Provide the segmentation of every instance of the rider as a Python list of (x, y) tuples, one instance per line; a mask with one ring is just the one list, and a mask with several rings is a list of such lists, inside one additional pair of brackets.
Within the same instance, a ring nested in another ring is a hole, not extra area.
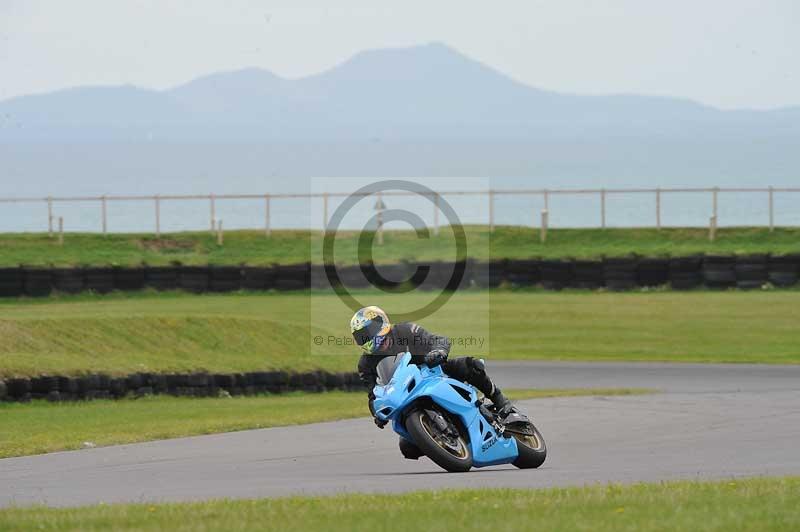
[[(376, 418), (373, 406), (374, 395), (373, 390), (377, 380), (376, 368), (381, 359), (408, 351), (412, 354), (411, 362), (417, 364), (425, 364), (431, 367), (441, 365), (444, 373), (451, 377), (471, 384), (489, 398), (496, 407), (501, 416), (511, 411), (512, 405), (486, 373), (483, 360), (471, 357), (461, 357), (448, 359), (451, 344), (448, 338), (430, 333), (415, 323), (405, 323), (391, 324), (386, 313), (377, 306), (368, 306), (357, 311), (349, 322), (354, 339), (364, 352), (358, 363), (359, 376), (369, 391), (369, 407), (376, 425), (382, 429), (387, 422)], [(410, 458), (407, 447), (409, 443), (401, 438), (400, 445), (404, 455)]]

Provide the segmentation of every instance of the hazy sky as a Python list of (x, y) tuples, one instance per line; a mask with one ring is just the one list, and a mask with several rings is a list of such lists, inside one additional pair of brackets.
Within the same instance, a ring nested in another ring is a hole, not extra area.
[(402, 46), (440, 41), (523, 82), (545, 89), (582, 93), (638, 93), (687, 97), (722, 108), (800, 105), (800, 2), (789, 0), (600, 1), (578, 0), (475, 2), (464, 0), (407, 0), (396, 2), (339, 0), (335, 2), (287, 1), (72, 0), (68, 1), (0, 0), (0, 98), (78, 85), (127, 83), (162, 89), (211, 72), (258, 65), (286, 77), (299, 77), (325, 70), (363, 49)]

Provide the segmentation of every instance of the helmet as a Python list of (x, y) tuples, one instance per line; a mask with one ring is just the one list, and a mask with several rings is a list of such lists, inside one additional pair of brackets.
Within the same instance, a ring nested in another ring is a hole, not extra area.
[(368, 306), (357, 311), (352, 318), (350, 322), (351, 332), (357, 344), (367, 353), (375, 353), (381, 346), (386, 336), (391, 331), (391, 325), (385, 312), (377, 306)]

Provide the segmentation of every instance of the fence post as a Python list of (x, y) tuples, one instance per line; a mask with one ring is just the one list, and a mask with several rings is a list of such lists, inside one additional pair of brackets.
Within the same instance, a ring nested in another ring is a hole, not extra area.
[(210, 206), (210, 228), (213, 233), (215, 229), (215, 221), (216, 217), (215, 210), (215, 196), (212, 192), (209, 197), (210, 203), (209, 208)]
[(160, 238), (161, 234), (160, 225), (160, 199), (159, 195), (154, 196), (155, 211), (156, 233), (156, 238)]
[(718, 195), (719, 187), (715, 187), (714, 186), (712, 195), (713, 201), (713, 215), (716, 221), (718, 214)]
[(220, 219), (217, 224), (217, 244), (218, 246), (222, 246), (224, 242), (223, 225), (223, 221)]
[(437, 236), (439, 235), (439, 194), (434, 192), (434, 235)]
[(271, 195), (267, 194), (264, 196), (265, 200), (265, 236), (271, 236), (270, 215), (270, 196)]
[(102, 214), (102, 231), (104, 235), (107, 234), (107, 204), (106, 195), (101, 196)]
[(545, 243), (546, 242), (549, 219), (548, 221), (549, 214), (547, 209), (541, 211), (540, 236), (540, 243)]
[(547, 189), (545, 189), (543, 194), (544, 200), (544, 210), (548, 211), (549, 213), (549, 193)]
[(774, 191), (772, 185), (769, 188), (769, 228), (770, 232), (774, 232)]
[(715, 215), (710, 217), (709, 224), (709, 239), (711, 242), (715, 241), (717, 226), (717, 218)]
[(656, 192), (656, 226), (659, 231), (661, 228), (661, 189), (657, 187)]
[(52, 197), (48, 196), (47, 200), (48, 214), (48, 236), (51, 237), (53, 236), (53, 224), (52, 201)]
[(494, 191), (490, 188), (488, 192), (489, 204), (489, 225), (490, 233), (494, 233)]
[(328, 215), (328, 192), (323, 193), (323, 233), (327, 233)]
[(382, 195), (379, 190), (377, 193), (378, 200), (376, 204), (377, 212), (377, 219), (376, 217), (377, 225), (377, 241), (378, 245), (383, 245), (384, 241), (383, 236), (383, 222), (382, 211), (384, 207), (384, 204), (382, 200)]
[(63, 227), (63, 217), (59, 217), (58, 220), (58, 231), (59, 233), (58, 242), (60, 246), (63, 246), (64, 242)]
[(606, 229), (606, 190), (603, 188), (600, 193), (601, 195), (601, 228)]

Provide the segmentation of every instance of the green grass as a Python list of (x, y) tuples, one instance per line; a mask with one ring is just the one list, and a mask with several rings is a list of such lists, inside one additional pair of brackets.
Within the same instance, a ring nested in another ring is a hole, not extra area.
[(0, 510), (0, 527), (18, 530), (229, 530), (331, 531), (420, 530), (487, 531), (555, 530), (572, 531), (672, 531), (721, 532), (758, 530), (769, 531), (797, 530), (800, 526), (800, 479), (792, 477), (741, 479), (713, 482), (680, 482), (545, 489), (499, 489), (424, 491), (401, 494), (353, 494), (330, 497), (299, 497), (252, 500), (222, 500), (187, 503), (108, 505), (63, 509), (35, 507)]
[[(70, 297), (0, 301), (0, 376), (105, 372), (117, 375), (140, 371), (164, 372), (198, 370), (237, 372), (271, 368), (353, 370), (359, 355), (358, 347), (328, 345), (328, 336), (350, 340), (348, 324), (351, 313), (335, 296), (320, 294), (247, 294), (198, 296), (178, 293)], [(677, 292), (619, 293), (471, 291), (456, 293), (440, 311), (420, 322), (427, 328), (458, 340), (471, 337), (485, 340), (484, 345), (454, 345), (453, 355), (478, 355), (493, 359), (609, 360), (782, 363), (800, 363), (800, 291), (721, 292)], [(421, 306), (433, 295), (415, 292), (403, 295), (372, 292), (357, 294), (363, 301), (382, 305), (391, 314)], [(311, 336), (322, 335), (325, 345), (312, 347)]]
[[(313, 394), (297, 393), (248, 397), (208, 398), (180, 398), (165, 396), (155, 396), (138, 399), (106, 400), (69, 403), (49, 403), (41, 400), (26, 404), (14, 403), (0, 403), (0, 458), (75, 449), (79, 449), (87, 441), (99, 446), (241, 430), (310, 423), (360, 417), (369, 415), (365, 393), (329, 392)], [(543, 389), (539, 390), (508, 390), (508, 396), (515, 400), (536, 398), (593, 395), (629, 395), (649, 392), (641, 389)]]
[[(231, 231), (226, 233), (224, 246), (217, 246), (215, 237), (208, 232), (191, 232), (162, 235), (160, 240), (149, 234), (110, 234), (106, 236), (86, 233), (66, 234), (64, 246), (59, 246), (56, 239), (37, 233), (0, 234), (0, 266), (39, 265), (71, 266), (78, 265), (164, 265), (176, 262), (184, 264), (244, 264), (257, 265), (298, 263), (307, 261), (320, 262), (321, 232), (282, 230), (267, 238), (262, 231)], [(772, 232), (765, 228), (721, 228), (715, 242), (709, 242), (707, 230), (683, 228), (645, 229), (550, 229), (547, 244), (541, 244), (536, 229), (515, 226), (498, 226), (492, 235), (485, 226), (466, 226), (468, 255), (476, 259), (501, 258), (622, 256), (634, 253), (651, 256), (677, 256), (699, 253), (729, 254), (734, 253), (800, 253), (800, 228), (779, 228)], [(455, 255), (452, 232), (444, 227), (439, 235), (424, 240), (409, 231), (386, 231), (384, 246), (375, 246), (374, 260), (381, 263), (403, 260), (452, 260)], [(355, 263), (357, 232), (341, 232), (336, 245), (336, 261), (343, 263)]]

